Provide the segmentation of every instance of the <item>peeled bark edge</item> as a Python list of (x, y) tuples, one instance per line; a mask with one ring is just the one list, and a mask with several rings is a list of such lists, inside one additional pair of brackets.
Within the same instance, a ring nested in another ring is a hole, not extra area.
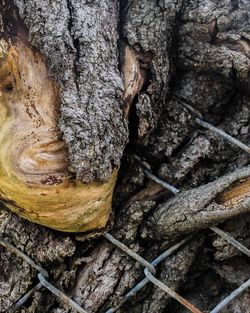
[[(120, 162), (127, 139), (127, 122), (123, 114), (122, 109), (123, 82), (119, 71), (118, 52), (118, 32), (119, 6), (116, 0), (95, 1), (91, 3), (87, 1), (67, 0), (62, 1), (56, 0), (52, 2), (46, 0), (40, 1), (27, 0), (29, 1), (15, 0), (20, 15), (29, 32), (29, 42), (36, 47), (47, 59), (51, 72), (60, 84), (61, 110), (60, 128), (68, 148), (71, 167), (77, 178), (83, 182), (102, 181), (109, 179), (114, 169), (119, 168)], [(93, 16), (97, 17), (93, 22)]]
[(172, 240), (177, 236), (209, 227), (238, 216), (245, 213), (249, 212), (250, 208), (250, 198), (249, 194), (250, 184), (250, 167), (248, 166), (224, 176), (212, 182), (190, 190), (181, 192), (165, 203), (161, 204), (149, 218), (145, 222), (142, 232), (142, 237), (147, 238), (163, 240)]

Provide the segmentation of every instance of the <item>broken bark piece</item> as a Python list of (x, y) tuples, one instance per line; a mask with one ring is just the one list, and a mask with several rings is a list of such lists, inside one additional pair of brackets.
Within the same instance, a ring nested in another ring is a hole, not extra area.
[(116, 182), (117, 170), (113, 171), (111, 178), (106, 182), (93, 182), (89, 184), (85, 184), (75, 179), (68, 169), (69, 163), (66, 148), (57, 125), (60, 116), (59, 112), (59, 87), (51, 78), (43, 57), (29, 45), (20, 41), (9, 43), (2, 39), (0, 43), (0, 171), (0, 198), (8, 208), (29, 220), (58, 230), (72, 232), (87, 231), (105, 227), (110, 213), (113, 189)]
[(237, 181), (231, 186), (226, 189), (223, 193), (219, 195), (217, 200), (218, 204), (222, 204), (226, 206), (227, 207), (231, 207), (243, 201), (245, 198), (250, 196), (250, 177), (248, 177), (248, 178)]
[(235, 217), (250, 211), (250, 167), (248, 166), (200, 187), (187, 191), (182, 192), (163, 205), (160, 205), (153, 214), (146, 222), (142, 232), (142, 237), (156, 238), (169, 240), (174, 238), (178, 235), (209, 227), (209, 226), (217, 224)]
[(148, 132), (152, 128), (154, 123), (152, 113), (151, 102), (150, 98), (147, 94), (142, 91), (145, 87), (150, 77), (150, 73), (152, 58), (152, 54), (148, 52), (143, 52), (140, 46), (133, 47), (127, 44), (124, 48), (124, 53), (122, 71), (124, 79), (124, 103), (123, 107), (124, 115), (129, 119), (131, 119), (131, 111), (133, 114), (133, 107), (135, 107), (137, 128), (136, 130), (138, 139), (142, 139)]
[(145, 53), (136, 51), (132, 46), (126, 45), (124, 49), (124, 59), (122, 71), (123, 72), (125, 88), (124, 95), (124, 112), (126, 117), (128, 117), (135, 97), (140, 92), (148, 77), (147, 73), (147, 69), (150, 68), (150, 64), (151, 58), (149, 53), (148, 55)]
[[(171, 51), (173, 47), (172, 37), (178, 24), (178, 17), (181, 13), (182, 3), (178, 1), (167, 3), (164, 1), (154, 1), (142, 0), (140, 1), (130, 0), (121, 3), (122, 29), (122, 38), (131, 48), (135, 50), (135, 55), (132, 55), (132, 63), (136, 71), (133, 72), (136, 78), (130, 90), (130, 95), (140, 88), (141, 78), (143, 73), (147, 74), (143, 87), (138, 97), (134, 99), (134, 104), (136, 108), (136, 116), (138, 124), (138, 135), (137, 142), (146, 147), (148, 142), (149, 137), (155, 130), (158, 120), (162, 118), (162, 114), (164, 109), (172, 71)], [(138, 71), (138, 65), (136, 55), (138, 56), (138, 50), (140, 55), (140, 68)]]

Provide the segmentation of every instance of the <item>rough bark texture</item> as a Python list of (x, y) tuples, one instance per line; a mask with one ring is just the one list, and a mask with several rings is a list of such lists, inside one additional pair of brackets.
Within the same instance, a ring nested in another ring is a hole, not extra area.
[(78, 179), (87, 182), (98, 180), (107, 180), (111, 175), (113, 169), (119, 167), (127, 135), (127, 125), (122, 113), (122, 103), (123, 85), (121, 76), (118, 69), (118, 36), (117, 31), (119, 7), (117, 1), (113, 0), (103, 1), (52, 1), (22, 1), (18, 0), (14, 2), (18, 7), (20, 16), (29, 31), (29, 40), (31, 44), (38, 48), (47, 59), (52, 73), (61, 85), (61, 119), (60, 126), (69, 151), (71, 170), (76, 173)]
[(149, 237), (153, 239), (162, 238), (169, 240), (176, 236), (187, 233), (191, 231), (202, 229), (210, 226), (238, 216), (248, 212), (250, 207), (249, 184), (250, 167), (246, 167), (210, 183), (189, 191), (185, 191), (179, 194), (171, 200), (157, 208), (146, 223), (142, 233), (142, 237)]
[(131, 0), (124, 2), (122, 9), (122, 40), (127, 44), (137, 51), (141, 52), (145, 57), (142, 56), (141, 66), (143, 67), (145, 62), (149, 63), (147, 70), (148, 72), (148, 79), (145, 83), (142, 90), (138, 95), (138, 100), (134, 103), (138, 122), (138, 127), (136, 131), (137, 135), (142, 143), (146, 143), (149, 134), (155, 126), (162, 112), (162, 108), (164, 107), (167, 93), (169, 88), (169, 84), (171, 69), (171, 61), (169, 54), (172, 47), (172, 36), (177, 23), (178, 15), (183, 1), (161, 2), (144, 0), (139, 2)]
[[(207, 230), (200, 231), (208, 226), (224, 222), (220, 227), (249, 247), (249, 156), (222, 139), (197, 125), (192, 114), (182, 104), (192, 105), (208, 121), (249, 145), (250, 109), (250, 60), (249, 56), (250, 28), (250, 5), (248, 1), (209, 0), (171, 1), (134, 0), (120, 1), (120, 9), (117, 1), (14, 1), (28, 30), (30, 42), (47, 58), (52, 73), (61, 85), (61, 128), (68, 146), (73, 170), (79, 178), (86, 177), (86, 181), (108, 178), (112, 168), (118, 166), (127, 135), (127, 126), (121, 110), (123, 94), (121, 75), (124, 75), (124, 106), (129, 108), (130, 143), (123, 158), (114, 195), (114, 220), (112, 224), (112, 234), (149, 260), (153, 259), (185, 233), (197, 232), (192, 240), (158, 267), (156, 276), (204, 311), (209, 311), (230, 292), (249, 277), (249, 260), (216, 235)], [(90, 312), (104, 312), (111, 306), (118, 304), (123, 296), (143, 275), (142, 267), (138, 265), (129, 257), (102, 238), (81, 242), (80, 238), (57, 233), (26, 222), (1, 208), (0, 226), (2, 235), (49, 270), (52, 281)], [(35, 283), (35, 273), (22, 261), (1, 248), (0, 261), (5, 274), (0, 276), (0, 311), (4, 312)], [(121, 308), (119, 312), (153, 313), (187, 313), (186, 309), (169, 298), (156, 288), (150, 285)], [(30, 313), (36, 312), (68, 313), (73, 311), (48, 292), (41, 290), (35, 294), (27, 305), (26, 311)], [(151, 165), (152, 171), (179, 188), (182, 192), (174, 198), (170, 193), (146, 178), (143, 167), (132, 159), (135, 152)], [(228, 313), (247, 313), (249, 308), (249, 292), (245, 292), (221, 312)], [(238, 190), (240, 197), (229, 196), (231, 189)], [(230, 200), (234, 207), (229, 210)], [(126, 52), (130, 50), (130, 61)]]
[[(62, 261), (74, 255), (75, 251), (75, 243), (68, 237), (58, 234), (54, 234), (42, 227), (23, 220), (19, 218), (15, 215), (1, 209), (0, 222), (0, 230), (1, 236), (12, 242), (12, 244), (35, 260), (37, 263), (50, 269), (51, 274), (56, 276), (61, 275), (66, 268)], [(1, 275), (0, 276), (0, 312), (7, 312), (14, 303), (28, 290), (33, 286), (36, 275), (36, 271), (32, 268), (24, 261), (1, 247), (0, 260)], [(61, 263), (61, 266), (55, 266), (56, 263)], [(72, 271), (72, 278), (74, 275)]]

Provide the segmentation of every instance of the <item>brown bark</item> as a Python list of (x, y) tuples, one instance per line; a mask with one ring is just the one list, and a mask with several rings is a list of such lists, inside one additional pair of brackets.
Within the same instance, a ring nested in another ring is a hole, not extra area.
[[(247, 144), (249, 140), (250, 109), (249, 104), (249, 3), (241, 1), (170, 1), (132, 0), (119, 2), (114, 0), (96, 1), (29, 1), (15, 0), (6, 12), (10, 14), (15, 9), (19, 14), (22, 27), (18, 27), (23, 36), (28, 34), (28, 40), (47, 61), (52, 78), (60, 85), (61, 120), (59, 124), (69, 152), (70, 170), (83, 182), (108, 179), (113, 171), (120, 166), (118, 178), (113, 199), (114, 223), (111, 231), (113, 235), (150, 261), (184, 234), (237, 217), (220, 226), (247, 245), (249, 240), (248, 222), (249, 216), (249, 156), (194, 123), (193, 115), (181, 105), (181, 101), (192, 106), (201, 113), (205, 119)], [(10, 241), (50, 270), (50, 279), (90, 312), (103, 312), (112, 305), (118, 304), (123, 295), (142, 277), (142, 268), (137, 266), (128, 256), (101, 238), (83, 242), (22, 220), (5, 209), (1, 209), (0, 225), (2, 234)], [(157, 276), (172, 288), (177, 290), (204, 311), (209, 310), (248, 276), (246, 260), (219, 238), (204, 230), (181, 250), (169, 258), (157, 269)], [(5, 272), (0, 278), (4, 296), (0, 293), (0, 311), (6, 311), (34, 282), (35, 273), (15, 256), (9, 262), (10, 254), (3, 249), (0, 256)], [(121, 308), (121, 312), (186, 312), (151, 284), (132, 301)], [(27, 312), (40, 312), (65, 313), (71, 310), (49, 293), (42, 290), (34, 295), (27, 307)], [(175, 198), (162, 188), (147, 180), (141, 166), (131, 158), (135, 152), (150, 164), (154, 172), (183, 191)], [(228, 312), (244, 312), (248, 299), (247, 292), (242, 298), (242, 309), (237, 300), (229, 306)], [(120, 161), (127, 138), (127, 122), (129, 126), (130, 141), (120, 165)], [(235, 274), (236, 279), (227, 279), (232, 270)], [(5, 18), (2, 24), (15, 25)], [(233, 267), (239, 261), (243, 268)], [(122, 111), (128, 113), (128, 123)], [(20, 279), (20, 290), (16, 285)], [(237, 223), (243, 226), (237, 230)]]

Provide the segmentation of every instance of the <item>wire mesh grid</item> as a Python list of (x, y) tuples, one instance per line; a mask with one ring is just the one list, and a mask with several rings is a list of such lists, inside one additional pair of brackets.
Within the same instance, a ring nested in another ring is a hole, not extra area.
[[(202, 311), (181, 296), (158, 279), (156, 277), (156, 266), (177, 250), (193, 237), (193, 235), (187, 237), (178, 243), (169, 248), (156, 258), (150, 262), (132, 250), (127, 246), (115, 238), (111, 234), (107, 233), (103, 235), (106, 240), (117, 247), (122, 250), (137, 262), (144, 267), (144, 272), (145, 278), (138, 283), (125, 295), (118, 305), (107, 310), (105, 313), (114, 313), (127, 301), (133, 297), (145, 286), (149, 283), (153, 284), (187, 308), (190, 311), (194, 313), (202, 313)], [(59, 298), (77, 312), (82, 313), (88, 313), (88, 312), (58, 289), (49, 281), (49, 275), (47, 271), (37, 264), (28, 256), (16, 248), (4, 239), (0, 237), (0, 244), (10, 251), (23, 259), (31, 266), (38, 271), (38, 275), (39, 283), (18, 300), (15, 304), (9, 311), (11, 313), (15, 311), (25, 304), (25, 303), (34, 293), (36, 291), (44, 287)], [(176, 100), (194, 115), (195, 122), (202, 127), (217, 134), (232, 144), (235, 145), (250, 155), (250, 148), (246, 145), (223, 131), (204, 121), (200, 113), (186, 103), (181, 99), (176, 97)], [(150, 165), (135, 155), (134, 157), (141, 165), (144, 169), (145, 175), (150, 179), (161, 185), (175, 195), (181, 191), (152, 173)], [(218, 304), (210, 313), (218, 313), (228, 304), (250, 286), (250, 278), (231, 293)], [(232, 245), (249, 257), (250, 257), (250, 250), (225, 232), (215, 226), (213, 226), (209, 229), (220, 236)]]

